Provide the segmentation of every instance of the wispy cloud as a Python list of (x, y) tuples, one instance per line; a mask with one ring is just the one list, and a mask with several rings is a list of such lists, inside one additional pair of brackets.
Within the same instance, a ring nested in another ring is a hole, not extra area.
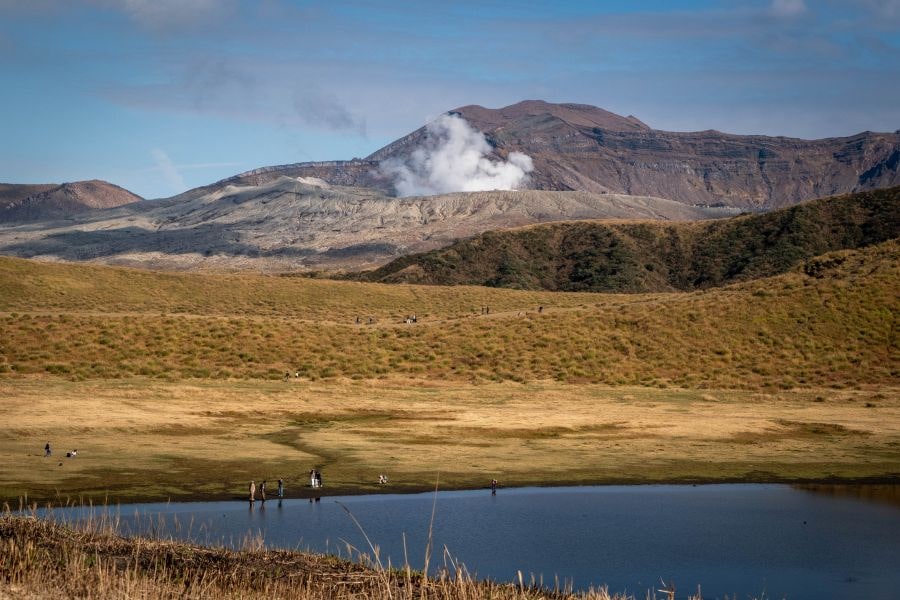
[(50, 16), (58, 16), (65, 12), (75, 11), (82, 8), (96, 8), (120, 12), (141, 27), (153, 30), (163, 30), (205, 25), (236, 14), (239, 0), (0, 0), (0, 11), (6, 11), (22, 13), (43, 14)]
[(317, 74), (306, 69), (300, 64), (271, 61), (248, 62), (235, 59), (200, 58), (171, 66), (175, 73), (168, 82), (148, 84), (109, 86), (101, 91), (102, 95), (120, 104), (156, 110), (194, 113), (250, 121), (265, 122), (283, 127), (307, 126), (320, 130), (354, 134), (362, 137), (366, 135), (366, 120), (346, 106), (336, 93), (322, 88), (317, 82)]
[(192, 25), (213, 19), (217, 19), (226, 14), (232, 13), (236, 8), (236, 2), (232, 0), (104, 0), (113, 6), (122, 10), (134, 21), (146, 27), (155, 28), (181, 27), (187, 25)]
[(804, 0), (772, 0), (771, 12), (778, 17), (794, 17), (806, 13), (808, 9), (807, 8)]
[[(194, 163), (174, 164), (170, 165), (175, 168), (177, 172), (204, 170), (208, 169), (235, 168), (241, 167), (244, 163), (229, 161), (227, 162), (216, 162)], [(139, 170), (141, 172), (162, 172), (165, 168), (158, 163), (156, 165)]]
[(178, 169), (164, 150), (157, 148), (151, 149), (151, 154), (162, 177), (172, 191), (176, 193), (182, 192), (188, 187)]

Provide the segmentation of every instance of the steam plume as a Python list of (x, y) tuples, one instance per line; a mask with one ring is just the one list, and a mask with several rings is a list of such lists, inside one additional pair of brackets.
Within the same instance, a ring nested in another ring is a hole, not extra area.
[(404, 160), (394, 159), (385, 162), (381, 168), (384, 173), (393, 177), (396, 190), (400, 196), (429, 195), (462, 191), (505, 190), (516, 189), (527, 182), (527, 174), (533, 170), (532, 158), (520, 152), (511, 152), (507, 161), (493, 160), (487, 157), (492, 149), (482, 133), (474, 129), (461, 116), (445, 114), (427, 125), (428, 134), (425, 143)]

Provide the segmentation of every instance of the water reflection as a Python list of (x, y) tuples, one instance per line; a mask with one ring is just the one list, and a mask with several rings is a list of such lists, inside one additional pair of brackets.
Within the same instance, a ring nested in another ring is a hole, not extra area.
[[(900, 585), (900, 509), (881, 500), (897, 496), (897, 486), (864, 486), (708, 485), (695, 486), (651, 485), (588, 487), (500, 489), (495, 496), (488, 490), (438, 493), (432, 543), (439, 557), (445, 547), (476, 576), (506, 581), (514, 580), (518, 571), (544, 581), (569, 581), (577, 590), (608, 583), (610, 590), (632, 593), (641, 598), (662, 579), (676, 582), (681, 590), (702, 585), (704, 598), (789, 598), (893, 600)], [(368, 549), (368, 543), (343, 507), (348, 509), (380, 550), (383, 562), (401, 566), (407, 556), (413, 569), (422, 567), (434, 498), (432, 494), (382, 495), (323, 498), (318, 502), (307, 499), (284, 499), (283, 506), (247, 509), (245, 501), (132, 505), (114, 509), (122, 532), (167, 534), (180, 539), (239, 547), (299, 548), (346, 555), (347, 548)], [(81, 519), (77, 510), (55, 512), (70, 519)]]
[(891, 505), (900, 508), (900, 484), (856, 484), (852, 485), (842, 484), (796, 484), (794, 488), (803, 491), (838, 498), (847, 498)]

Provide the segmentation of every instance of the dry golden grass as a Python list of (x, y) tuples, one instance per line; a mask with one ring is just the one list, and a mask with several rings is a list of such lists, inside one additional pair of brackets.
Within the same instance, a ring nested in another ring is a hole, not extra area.
[(633, 600), (633, 596), (608, 593), (605, 589), (576, 594), (539, 588), (523, 577), (521, 584), (502, 584), (474, 581), (461, 565), (450, 565), (429, 578), (409, 569), (390, 569), (366, 566), (329, 556), (289, 551), (269, 551), (253, 546), (241, 551), (200, 547), (171, 541), (117, 537), (109, 523), (82, 525), (75, 529), (27, 517), (9, 516), (0, 516), (0, 598), (22, 600), (69, 598), (90, 598), (99, 600), (185, 598), (222, 599), (251, 598), (369, 600), (389, 598), (397, 600)]
[[(537, 293), (493, 289), (392, 286), (245, 274), (221, 275), (171, 274), (0, 258), (0, 397), (0, 416), (8, 426), (0, 451), (13, 458), (0, 465), (0, 487), (5, 497), (109, 493), (120, 499), (236, 496), (250, 478), (286, 478), (295, 485), (313, 465), (324, 468), (330, 491), (374, 490), (377, 473), (389, 472), (394, 490), (426, 489), (439, 471), (447, 487), (477, 487), (494, 476), (507, 484), (711, 480), (815, 479), (898, 476), (897, 418), (900, 245), (896, 240), (869, 249), (829, 254), (782, 276), (705, 292), (633, 295)], [(79, 448), (83, 454), (75, 461), (44, 460), (39, 455), (46, 437), (60, 450)], [(413, 326), (398, 322), (409, 313), (420, 318)], [(355, 316), (374, 317), (375, 324), (355, 324)], [(285, 371), (302, 375), (281, 382)]]
[[(877, 391), (799, 390), (770, 392), (636, 388), (565, 384), (554, 382), (473, 384), (390, 379), (367, 381), (216, 382), (172, 383), (144, 380), (93, 382), (22, 380), (0, 382), (0, 420), (9, 424), (0, 442), (0, 495), (10, 500), (23, 495), (42, 500), (89, 497), (121, 502), (140, 499), (241, 498), (250, 479), (286, 479), (289, 497), (308, 495), (306, 473), (315, 466), (323, 471), (327, 493), (427, 490), (439, 474), (443, 488), (483, 487), (494, 477), (506, 486), (659, 481), (764, 481), (842, 478), (896, 478), (900, 472), (900, 396), (894, 388)], [(43, 458), (43, 444), (49, 439), (55, 448), (53, 458)], [(379, 489), (377, 474), (388, 473), (392, 484)], [(75, 460), (62, 457), (66, 449), (80, 450)]]
[[(782, 276), (704, 292), (630, 295), (544, 293), (478, 288), (392, 286), (253, 275), (176, 275), (77, 265), (45, 265), (0, 258), (0, 310), (0, 378), (44, 373), (77, 380), (141, 376), (168, 379), (279, 379), (287, 371), (312, 379), (345, 377), (363, 379), (392, 376), (473, 381), (524, 381), (547, 380), (628, 385), (767, 389), (820, 386), (852, 388), (864, 385), (895, 385), (900, 377), (897, 317), (900, 312), (900, 243), (893, 241), (876, 247), (827, 255)], [(420, 319), (415, 325), (402, 325), (402, 318), (413, 313)], [(491, 315), (482, 315), (480, 306), (491, 306)]]

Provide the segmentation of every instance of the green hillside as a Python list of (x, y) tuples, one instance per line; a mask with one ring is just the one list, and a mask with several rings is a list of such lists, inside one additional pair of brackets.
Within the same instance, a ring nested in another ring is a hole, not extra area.
[(577, 222), (532, 226), (520, 229), (489, 232), (428, 253), (406, 256), (358, 277), (368, 281), (454, 285), (463, 284), (537, 290), (611, 292), (652, 292), (702, 289), (784, 273), (808, 258), (837, 250), (866, 247), (900, 236), (900, 187), (821, 199), (769, 213), (741, 216), (725, 220), (682, 223), (636, 222)]

